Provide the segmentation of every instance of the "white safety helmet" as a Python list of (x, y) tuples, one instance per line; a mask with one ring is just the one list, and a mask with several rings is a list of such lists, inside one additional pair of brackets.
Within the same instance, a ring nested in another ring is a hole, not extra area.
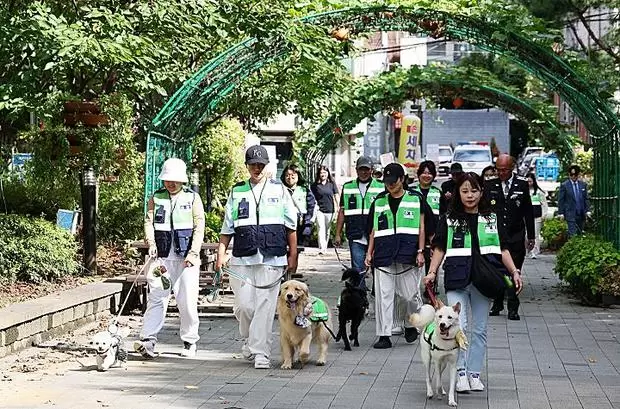
[(188, 183), (187, 170), (186, 164), (183, 160), (176, 158), (170, 158), (165, 161), (158, 179), (165, 181), (175, 182)]

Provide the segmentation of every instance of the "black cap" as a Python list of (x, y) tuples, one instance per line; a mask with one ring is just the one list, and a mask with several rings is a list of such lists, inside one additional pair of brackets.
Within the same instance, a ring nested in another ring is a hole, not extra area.
[(577, 165), (571, 165), (569, 168), (569, 174), (572, 175), (576, 175), (580, 174), (580, 167)]
[(387, 184), (391, 184), (400, 178), (404, 177), (405, 173), (404, 169), (402, 165), (398, 163), (389, 163), (385, 168), (383, 174), (383, 182)]
[(358, 169), (364, 167), (370, 169), (372, 169), (372, 161), (369, 157), (365, 156), (360, 156), (357, 160), (356, 165), (356, 169)]
[(453, 163), (450, 167), (450, 173), (455, 173), (464, 171), (463, 170), (462, 165), (459, 163)]
[(261, 164), (266, 165), (269, 163), (269, 159), (267, 150), (263, 146), (259, 145), (254, 145), (246, 150), (245, 158), (245, 162), (247, 165), (256, 164)]

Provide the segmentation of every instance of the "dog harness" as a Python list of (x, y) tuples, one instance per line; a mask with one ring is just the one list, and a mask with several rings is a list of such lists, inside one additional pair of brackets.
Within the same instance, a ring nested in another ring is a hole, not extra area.
[(459, 348), (458, 344), (454, 347), (449, 349), (445, 349), (441, 348), (434, 344), (431, 340), (432, 336), (436, 329), (436, 323), (433, 321), (426, 326), (424, 330), (423, 336), (424, 340), (428, 343), (431, 349), (431, 351), (435, 350), (444, 351), (451, 351), (455, 349)]

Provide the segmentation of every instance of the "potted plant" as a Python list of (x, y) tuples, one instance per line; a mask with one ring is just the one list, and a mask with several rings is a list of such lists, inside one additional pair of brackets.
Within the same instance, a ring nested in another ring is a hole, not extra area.
[(605, 268), (604, 274), (599, 283), (599, 289), (601, 296), (601, 301), (604, 306), (615, 305), (620, 304), (620, 266), (615, 265)]
[(554, 218), (544, 220), (542, 229), (541, 230), (541, 234), (548, 248), (552, 250), (556, 250), (560, 248), (567, 240), (568, 227), (566, 221), (562, 219)]

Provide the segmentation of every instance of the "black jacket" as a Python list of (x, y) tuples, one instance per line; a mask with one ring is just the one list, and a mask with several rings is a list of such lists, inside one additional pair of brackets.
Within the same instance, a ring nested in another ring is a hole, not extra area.
[(505, 239), (507, 243), (525, 242), (526, 230), (528, 239), (534, 239), (534, 214), (527, 179), (513, 174), (513, 175), (507, 199), (505, 199), (503, 191), (503, 185), (500, 179), (496, 178), (485, 181), (484, 190), (485, 199), (490, 203), (492, 209), (498, 216), (498, 220), (504, 228), (507, 235)]

